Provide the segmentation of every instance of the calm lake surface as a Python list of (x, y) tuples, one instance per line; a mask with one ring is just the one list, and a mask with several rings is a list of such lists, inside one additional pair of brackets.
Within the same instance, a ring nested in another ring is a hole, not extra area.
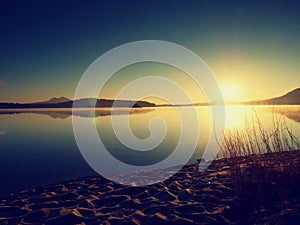
[[(64, 181), (73, 178), (97, 174), (83, 158), (74, 138), (71, 109), (44, 109), (40, 110), (14, 111), (0, 110), (0, 159), (1, 179), (0, 195), (9, 193), (44, 184)], [(117, 114), (112, 116), (109, 109), (99, 110), (95, 113), (85, 110), (79, 110), (75, 115), (86, 121), (96, 123), (99, 136), (106, 147), (115, 158), (132, 165), (148, 165), (164, 159), (170, 155), (177, 144), (180, 137), (180, 118), (174, 108), (159, 108), (135, 109), (131, 111), (124, 109), (120, 109)], [(231, 106), (226, 108), (226, 128), (245, 129), (245, 119), (250, 123), (258, 117), (266, 129), (271, 128), (274, 117), (284, 119), (297, 138), (300, 139), (300, 106), (271, 106), (257, 107)], [(141, 152), (133, 151), (124, 146), (115, 136), (111, 122), (111, 117), (118, 117), (118, 120), (128, 120), (133, 133), (139, 138), (144, 139), (150, 136), (149, 123), (154, 117), (163, 119), (167, 129), (165, 137), (154, 150)], [(194, 154), (188, 163), (194, 163), (202, 154), (212, 130), (212, 120), (209, 107), (197, 107), (200, 131), (197, 147)], [(106, 164), (107, 173), (125, 172), (117, 168), (112, 168)], [(188, 138), (183, 143), (186, 148), (191, 148)], [(181, 154), (177, 155), (178, 159), (186, 154), (183, 150)], [(193, 110), (187, 107), (183, 110)], [(175, 162), (167, 166), (174, 166)]]

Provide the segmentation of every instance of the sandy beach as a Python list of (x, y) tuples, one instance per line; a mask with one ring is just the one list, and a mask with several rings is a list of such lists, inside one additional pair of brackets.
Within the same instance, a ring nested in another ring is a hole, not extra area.
[[(252, 157), (247, 157), (239, 157), (237, 163), (233, 168), (231, 160), (225, 159), (216, 159), (206, 171), (199, 172), (197, 164), (187, 165), (175, 175), (169, 179), (151, 186), (137, 187), (129, 187), (114, 183), (99, 176), (88, 177), (76, 179), (57, 184), (47, 185), (0, 197), (0, 224), (7, 224), (300, 224), (300, 208), (299, 177), (281, 177), (282, 183), (277, 183), (271, 180), (265, 184), (257, 178), (255, 172), (246, 176), (250, 179), (238, 179), (239, 168), (247, 168), (252, 163)], [(280, 159), (292, 160), (300, 165), (300, 151), (292, 151), (262, 155), (261, 160), (277, 160), (280, 153)], [(152, 173), (159, 173), (162, 171), (152, 171)], [(130, 178), (130, 174), (122, 174), (126, 176)]]

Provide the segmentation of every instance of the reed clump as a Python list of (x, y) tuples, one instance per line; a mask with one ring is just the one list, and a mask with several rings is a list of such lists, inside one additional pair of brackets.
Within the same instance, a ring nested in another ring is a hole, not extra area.
[(249, 212), (258, 211), (262, 209), (267, 209), (280, 210), (282, 209), (272, 209), (277, 206), (284, 208), (294, 204), (295, 199), (300, 199), (300, 195), (299, 191), (300, 185), (300, 144), (298, 139), (293, 133), (292, 128), (287, 126), (287, 124), (283, 117), (279, 116), (273, 115), (273, 123), (271, 127), (266, 129), (255, 113), (255, 119), (250, 123), (245, 119), (245, 130), (231, 129), (226, 130), (222, 144), (220, 146), (223, 156), (228, 162), (232, 168), (231, 172), (231, 176), (237, 188), (237, 197), (238, 195), (237, 207), (240, 214), (244, 214), (245, 218), (250, 216)]
[(272, 128), (266, 129), (255, 112), (255, 120), (253, 120), (251, 124), (245, 118), (245, 129), (241, 130), (235, 129), (226, 129), (223, 141), (220, 147), (222, 156), (228, 160), (236, 170), (244, 171), (240, 169), (246, 166), (244, 163), (261, 168), (270, 168), (281, 171), (286, 169), (291, 170), (296, 166), (289, 154), (291, 152), (300, 149), (300, 143), (296, 136), (293, 133), (292, 128), (288, 127), (286, 122), (283, 117), (279, 117), (273, 114), (273, 119), (271, 127)]
[(238, 178), (252, 177), (254, 176), (263, 180), (273, 179), (275, 177), (281, 175), (288, 175), (292, 176), (296, 174), (300, 173), (300, 164), (298, 160), (298, 151), (300, 148), (300, 143), (296, 136), (293, 133), (292, 128), (287, 126), (285, 119), (281, 116), (277, 116), (273, 113), (273, 120), (270, 128), (265, 128), (255, 112), (255, 118), (250, 124), (246, 118), (243, 131), (236, 129), (226, 129), (223, 141), (220, 147), (222, 156), (229, 161), (233, 169), (233, 175)]
[(292, 128), (289, 128), (284, 118), (273, 115), (273, 121), (272, 125), (270, 129), (266, 129), (255, 113), (255, 120), (250, 124), (245, 118), (245, 129), (242, 131), (233, 128), (226, 130), (222, 145), (220, 145), (223, 156), (225, 158), (233, 159), (240, 156), (258, 155), (269, 153), (277, 153), (279, 152), (296, 150), (300, 149), (300, 145), (299, 141), (293, 133)]

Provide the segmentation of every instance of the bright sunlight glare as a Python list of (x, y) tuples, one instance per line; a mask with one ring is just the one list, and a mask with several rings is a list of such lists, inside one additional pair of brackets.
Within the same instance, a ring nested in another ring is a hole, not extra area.
[(240, 100), (241, 94), (241, 89), (239, 85), (234, 83), (229, 83), (231, 84), (226, 84), (222, 86), (221, 85), (221, 89), (223, 96), (224, 100), (227, 101), (235, 101)]

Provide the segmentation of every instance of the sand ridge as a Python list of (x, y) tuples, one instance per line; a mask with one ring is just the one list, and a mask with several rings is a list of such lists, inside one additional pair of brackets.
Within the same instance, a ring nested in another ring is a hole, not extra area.
[[(282, 217), (291, 218), (295, 223), (299, 217), (300, 200), (296, 199), (293, 207), (287, 207), (287, 203), (275, 205), (271, 210), (257, 207), (257, 212), (253, 210), (250, 214), (244, 210), (253, 199), (238, 201), (236, 190), (236, 184), (232, 178), (232, 168), (226, 159), (217, 160), (205, 171), (198, 171), (198, 164), (188, 165), (184, 167), (174, 176), (162, 182), (150, 186), (136, 187), (123, 186), (98, 176), (80, 178), (56, 184), (46, 185), (12, 194), (0, 198), (0, 224), (7, 224), (243, 224), (243, 213), (247, 213), (249, 223), (264, 224), (268, 221), (276, 221)], [(134, 174), (122, 174), (118, 176), (132, 177)], [(153, 172), (162, 173), (159, 170)]]

